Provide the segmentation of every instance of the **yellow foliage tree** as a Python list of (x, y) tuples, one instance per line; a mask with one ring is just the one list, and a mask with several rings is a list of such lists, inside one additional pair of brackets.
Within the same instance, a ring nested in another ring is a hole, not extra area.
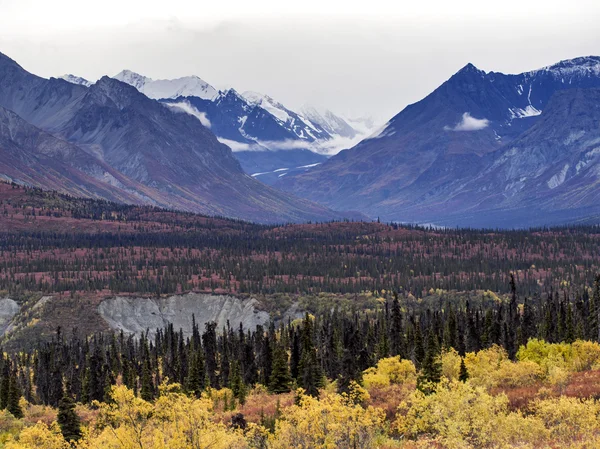
[(71, 447), (64, 439), (57, 424), (55, 423), (49, 427), (45, 423), (38, 422), (35, 426), (29, 427), (23, 429), (16, 440), (9, 442), (5, 445), (5, 449), (67, 449)]
[(277, 421), (274, 434), (270, 438), (270, 449), (304, 448), (319, 449), (368, 449), (373, 447), (377, 436), (383, 432), (384, 415), (382, 411), (372, 407), (364, 408), (336, 394), (326, 394), (319, 400), (307, 395), (301, 397), (298, 405), (291, 406), (285, 410), (282, 418)]
[(213, 401), (207, 397), (197, 399), (181, 394), (179, 385), (173, 384), (168, 386), (162, 385), (160, 397), (152, 404), (134, 396), (132, 391), (123, 386), (113, 386), (112, 396), (113, 402), (109, 404), (101, 404), (98, 422), (99, 432), (91, 436), (88, 443), (90, 449), (157, 449), (161, 448), (178, 449), (243, 449), (249, 447), (240, 431), (230, 429), (211, 420)]
[(412, 383), (416, 381), (416, 369), (413, 363), (408, 360), (403, 360), (398, 356), (385, 358), (379, 360), (376, 366), (365, 370), (363, 376), (363, 383), (366, 388), (388, 386), (391, 384), (397, 384)]
[(542, 421), (533, 417), (525, 417), (518, 413), (508, 411), (508, 398), (502, 394), (495, 396), (488, 394), (483, 387), (472, 386), (468, 383), (441, 381), (434, 394), (426, 395), (416, 390), (413, 395), (399, 406), (396, 427), (405, 438), (416, 439), (423, 439), (440, 443), (443, 448), (456, 449), (477, 448), (516, 447), (529, 441), (538, 441), (546, 438), (547, 432)]

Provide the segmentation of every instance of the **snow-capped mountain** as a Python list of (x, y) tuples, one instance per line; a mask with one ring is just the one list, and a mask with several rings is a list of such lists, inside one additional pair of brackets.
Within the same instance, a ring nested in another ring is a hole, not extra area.
[(329, 111), (319, 113), (314, 107), (310, 110), (312, 117), (293, 111), (268, 95), (249, 91), (241, 94), (232, 88), (219, 91), (197, 77), (186, 77), (173, 80), (155, 80), (127, 70), (114, 77), (134, 87), (151, 98), (159, 99), (170, 106), (194, 116), (206, 126), (224, 143), (231, 147), (247, 174), (256, 175), (262, 180), (269, 183), (277, 179), (267, 174), (282, 168), (299, 166), (305, 171), (322, 162), (326, 156), (337, 153), (340, 149), (350, 147), (367, 134), (360, 125), (356, 131), (343, 119)]
[(148, 97), (154, 99), (171, 99), (192, 96), (204, 99), (211, 100), (218, 94), (217, 90), (212, 86), (197, 76), (190, 76), (169, 80), (167, 79), (155, 80), (128, 70), (123, 71), (113, 77), (113, 78), (133, 86)]
[(335, 136), (329, 133), (317, 123), (312, 122), (308, 119), (297, 113), (292, 111), (277, 101), (267, 95), (255, 92), (247, 91), (241, 95), (253, 106), (262, 108), (278, 120), (279, 123), (293, 134), (301, 141), (312, 142), (331, 139)]
[[(600, 57), (591, 56), (564, 61), (538, 70), (510, 75), (494, 72), (486, 72), (469, 63), (424, 99), (407, 107), (369, 137), (350, 149), (339, 153), (308, 172), (280, 178), (275, 186), (337, 209), (357, 209), (373, 217), (404, 222), (424, 222), (450, 225), (511, 226), (558, 223), (573, 214), (573, 208), (581, 207), (599, 211), (590, 189), (597, 189), (600, 182), (600, 166), (594, 152), (600, 141), (593, 132), (593, 125), (577, 128), (584, 123), (586, 107), (591, 108), (593, 102), (585, 102), (588, 89), (600, 89)], [(586, 163), (586, 178), (579, 176), (571, 183), (566, 182), (580, 169), (582, 175)], [(572, 141), (585, 131), (585, 142), (574, 146)], [(567, 117), (560, 115), (561, 108), (572, 114)], [(528, 138), (534, 131), (538, 145)], [(556, 159), (556, 152), (571, 155)], [(600, 117), (595, 110), (593, 117)]]
[(59, 77), (59, 78), (64, 80), (73, 84), (82, 85), (88, 87), (92, 85), (92, 83), (84, 78), (70, 74), (66, 74)]
[(342, 118), (338, 116), (329, 110), (319, 108), (309, 105), (305, 105), (300, 109), (301, 114), (312, 122), (319, 125), (332, 136), (339, 136), (344, 138), (353, 139), (359, 134), (356, 129), (355, 129)]
[(279, 222), (335, 219), (343, 216), (328, 209), (266, 186), (245, 173), (229, 148), (218, 141), (215, 135), (195, 117), (147, 97), (128, 84), (105, 76), (89, 87), (54, 78), (45, 79), (29, 73), (11, 59), (0, 53), (0, 178), (80, 196), (102, 198), (132, 203), (139, 203), (263, 222)]

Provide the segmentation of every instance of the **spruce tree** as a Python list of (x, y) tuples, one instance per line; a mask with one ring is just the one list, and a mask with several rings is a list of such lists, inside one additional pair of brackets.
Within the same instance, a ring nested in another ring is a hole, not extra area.
[(17, 382), (17, 378), (16, 373), (11, 373), (9, 380), (8, 399), (6, 408), (15, 418), (20, 419), (24, 417), (23, 412), (20, 405), (21, 392)]
[(322, 386), (322, 379), (323, 375), (318, 361), (316, 349), (313, 340), (313, 329), (311, 317), (306, 313), (303, 323), (302, 334), (302, 352), (299, 367), (299, 386), (303, 388), (308, 395), (315, 397), (319, 395), (318, 389)]
[(70, 442), (79, 440), (82, 436), (79, 416), (75, 411), (75, 404), (71, 397), (65, 394), (59, 403), (57, 419), (62, 434), (66, 441)]
[(404, 339), (402, 321), (402, 317), (399, 300), (398, 299), (398, 294), (394, 291), (394, 298), (392, 302), (390, 330), (391, 351), (393, 356), (399, 355), (404, 357)]
[(280, 344), (276, 344), (274, 349), (270, 381), (269, 384), (269, 390), (273, 393), (278, 394), (290, 392), (291, 377), (288, 368), (287, 355), (284, 349)]
[(0, 354), (0, 410), (6, 409), (8, 404), (8, 398), (10, 386), (10, 374), (9, 359), (4, 357)]
[(427, 394), (433, 393), (436, 384), (441, 380), (441, 363), (439, 359), (439, 351), (437, 339), (432, 329), (429, 330), (427, 349), (420, 373), (417, 380), (417, 388)]
[(415, 329), (415, 335), (414, 339), (415, 341), (414, 345), (413, 358), (416, 368), (420, 368), (422, 364), (425, 357), (425, 351), (424, 347), (420, 323), (414, 323)]
[(459, 381), (464, 382), (468, 381), (469, 375), (469, 374), (465, 364), (464, 358), (461, 358), (461, 361), (459, 375)]
[(188, 375), (186, 381), (186, 388), (187, 392), (194, 395), (199, 398), (205, 387), (204, 383), (206, 375), (204, 364), (204, 361), (201, 348), (197, 349), (193, 349), (190, 355), (189, 359)]
[(147, 358), (143, 363), (142, 373), (140, 394), (142, 399), (146, 401), (150, 401), (154, 400), (155, 396), (155, 391), (150, 362)]
[(298, 377), (300, 357), (300, 340), (298, 334), (298, 332), (294, 331), (292, 339), (290, 359), (290, 373), (293, 379), (297, 379)]

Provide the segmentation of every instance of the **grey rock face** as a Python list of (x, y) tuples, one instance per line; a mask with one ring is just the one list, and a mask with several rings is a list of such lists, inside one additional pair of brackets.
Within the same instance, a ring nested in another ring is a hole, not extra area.
[(0, 336), (4, 335), (4, 334), (9, 327), (12, 320), (15, 315), (19, 312), (20, 308), (18, 303), (12, 299), (8, 298), (2, 298), (0, 301)]
[(212, 321), (216, 322), (219, 330), (229, 321), (231, 326), (237, 328), (241, 322), (246, 329), (253, 329), (258, 325), (263, 325), (269, 321), (269, 313), (255, 309), (258, 302), (254, 299), (243, 300), (230, 296), (190, 293), (183, 295), (176, 295), (165, 298), (143, 298), (117, 297), (103, 301), (98, 307), (98, 311), (112, 329), (139, 336), (147, 330), (153, 335), (157, 329), (162, 328), (171, 322), (176, 330), (183, 329), (184, 333), (189, 336), (192, 332), (192, 317), (194, 316), (200, 330), (203, 331), (205, 324)]

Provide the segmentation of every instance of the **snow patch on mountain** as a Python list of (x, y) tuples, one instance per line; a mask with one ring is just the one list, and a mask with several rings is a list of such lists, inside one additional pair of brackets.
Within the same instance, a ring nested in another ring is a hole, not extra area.
[(570, 78), (574, 76), (582, 76), (586, 77), (593, 76), (600, 76), (600, 57), (596, 56), (586, 56), (560, 61), (559, 63), (544, 67), (538, 70), (534, 70), (528, 74), (534, 76), (542, 72), (550, 72), (556, 79)]
[(542, 111), (537, 109), (530, 104), (524, 108), (509, 108), (510, 118), (513, 119), (519, 119), (528, 117), (532, 117), (541, 115)]
[(245, 91), (242, 95), (249, 103), (255, 106), (259, 106), (267, 111), (283, 123), (288, 123), (292, 119), (288, 111), (284, 106), (267, 95), (251, 91)]
[(554, 175), (548, 180), (547, 184), (550, 189), (553, 189), (559, 186), (564, 183), (568, 171), (570, 167), (569, 163), (565, 165), (560, 172)]
[(302, 115), (312, 122), (317, 124), (320, 126), (331, 135), (349, 138), (353, 138), (359, 133), (342, 118), (330, 111), (330, 110), (309, 105), (304, 105), (300, 110)]
[(59, 79), (62, 79), (73, 84), (82, 85), (86, 87), (90, 87), (93, 83), (92, 83), (84, 78), (70, 74), (66, 74), (59, 77)]

